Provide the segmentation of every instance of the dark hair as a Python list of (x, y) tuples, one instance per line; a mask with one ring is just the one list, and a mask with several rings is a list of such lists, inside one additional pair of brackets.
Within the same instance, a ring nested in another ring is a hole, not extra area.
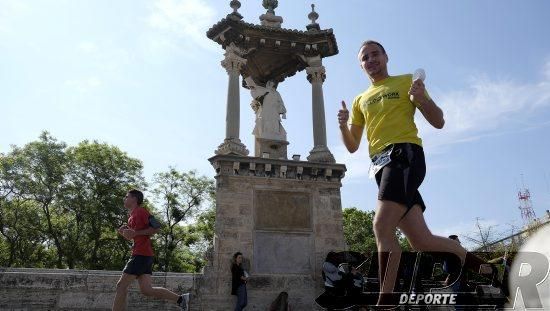
[(453, 234), (454, 235), (449, 235), (448, 238), (454, 240), (458, 239), (458, 236)]
[(330, 251), (327, 255), (325, 261), (333, 264), (336, 265), (338, 264), (338, 254), (336, 252), (332, 251)]
[(272, 303), (270, 306), (269, 311), (287, 311), (289, 306), (288, 305), (288, 294), (286, 291), (282, 291)]
[(142, 192), (136, 189), (132, 189), (128, 191), (128, 194), (132, 195), (133, 197), (137, 199), (137, 201), (138, 205), (142, 205), (144, 200), (144, 196)]
[(233, 261), (235, 261), (239, 255), (243, 255), (242, 254), (241, 252), (237, 252), (235, 253), (234, 253), (233, 257)]
[(379, 42), (372, 40), (366, 40), (368, 41), (364, 41), (361, 45), (359, 51), (365, 46), (369, 44), (374, 44), (380, 47), (380, 48), (385, 55), (386, 53), (386, 52), (384, 48)]

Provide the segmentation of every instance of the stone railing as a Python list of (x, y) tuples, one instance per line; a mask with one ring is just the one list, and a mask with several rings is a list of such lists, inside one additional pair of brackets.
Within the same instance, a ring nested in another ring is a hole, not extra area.
[(345, 175), (346, 167), (341, 164), (319, 163), (314, 162), (264, 158), (252, 157), (244, 157), (232, 155), (218, 155), (209, 159), (216, 171), (216, 175), (252, 176), (301, 180), (306, 180), (332, 182), (340, 182)]
[[(0, 310), (20, 311), (27, 310), (37, 311), (50, 310), (111, 310), (112, 303), (115, 295), (116, 284), (121, 275), (119, 271), (37, 269), (7, 268), (0, 268)], [(153, 275), (153, 286), (165, 287), (177, 293), (191, 292), (193, 296), (196, 291), (196, 284), (203, 274), (171, 273), (155, 273)], [(175, 304), (143, 296), (139, 291), (138, 283), (136, 281), (130, 288), (127, 300), (127, 310), (179, 310)]]
[[(112, 303), (115, 295), (116, 284), (122, 272), (116, 271), (77, 270), (0, 268), (0, 311), (69, 311), (111, 310)], [(298, 310), (319, 310), (314, 307), (313, 301), (305, 297), (314, 297), (320, 293), (316, 286), (317, 282), (309, 276), (301, 275), (265, 275), (263, 276), (252, 276), (248, 285), (249, 299), (248, 309), (255, 310), (265, 310), (282, 289), (289, 292), (292, 305)], [(153, 275), (153, 286), (161, 286), (178, 293), (185, 292), (191, 292), (191, 299), (190, 310), (197, 311), (221, 311), (232, 310), (235, 304), (235, 297), (230, 295), (230, 279), (225, 280), (226, 290), (221, 293), (217, 293), (208, 287), (214, 280), (207, 280), (203, 274), (171, 273), (155, 273)], [(146, 297), (140, 293), (137, 281), (130, 287), (127, 299), (127, 310), (131, 311), (170, 310), (181, 310), (175, 304), (152, 298)]]

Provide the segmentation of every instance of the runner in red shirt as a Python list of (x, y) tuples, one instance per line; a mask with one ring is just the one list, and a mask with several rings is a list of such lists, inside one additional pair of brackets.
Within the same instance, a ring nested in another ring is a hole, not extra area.
[(182, 310), (188, 310), (189, 300), (189, 293), (179, 295), (167, 289), (160, 287), (152, 287), (151, 274), (152, 276), (153, 255), (154, 255), (151, 243), (150, 236), (158, 232), (161, 229), (153, 223), (157, 222), (150, 218), (149, 212), (141, 206), (144, 198), (142, 191), (131, 189), (126, 195), (124, 199), (124, 207), (129, 210), (130, 215), (128, 220), (128, 224), (122, 226), (118, 229), (118, 233), (128, 240), (133, 240), (132, 255), (127, 263), (117, 284), (116, 293), (112, 309), (113, 311), (124, 310), (126, 306), (126, 300), (128, 288), (135, 279), (137, 279), (142, 294), (149, 296), (172, 301), (180, 306)]

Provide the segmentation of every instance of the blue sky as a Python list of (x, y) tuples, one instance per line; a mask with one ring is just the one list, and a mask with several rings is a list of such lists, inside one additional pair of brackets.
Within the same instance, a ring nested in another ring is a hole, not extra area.
[[(547, 163), (550, 149), (550, 48), (547, 31), (550, 27), (550, 2), (542, 0), (524, 1), (495, 0), (365, 1), (353, 0), (339, 1), (319, 0), (315, 2), (321, 28), (334, 28), (340, 53), (323, 61), (328, 75), (324, 85), (328, 143), (338, 162), (349, 167), (342, 189), (342, 207), (355, 206), (368, 211), (375, 207), (376, 186), (366, 175), (368, 164), (366, 143), (355, 155), (347, 155), (340, 141), (336, 115), (342, 99), (350, 103), (355, 95), (369, 86), (369, 80), (360, 70), (356, 57), (358, 46), (367, 38), (382, 42), (388, 53), (390, 74), (409, 73), (420, 67), (426, 70), (428, 91), (445, 112), (446, 125), (443, 130), (430, 129), (424, 119), (417, 119), (427, 155), (428, 173), (421, 190), (428, 206), (426, 219), (433, 232), (444, 235), (455, 233), (473, 235), (477, 216), (485, 226), (494, 226), (495, 238), (522, 224), (518, 208), (517, 191), (524, 183), (531, 191), (535, 212), (540, 217), (550, 206), (550, 168)], [(72, 145), (84, 139), (95, 139), (115, 145), (144, 162), (146, 176), (165, 170), (171, 165), (181, 170), (197, 169), (203, 175), (214, 176), (207, 159), (224, 139), (227, 75), (220, 65), (223, 55), (221, 47), (205, 38), (207, 29), (230, 12), (229, 1), (208, 0), (90, 1), (57, 0), (53, 1), (0, 0), (0, 152), (8, 152), (10, 144), (21, 145), (36, 139), (43, 130)], [(307, 155), (313, 144), (311, 113), (311, 88), (303, 71), (279, 85), (288, 113), (284, 124), (290, 141), (289, 154)], [(305, 30), (311, 1), (281, 0), (275, 12), (284, 18), (283, 27)], [(241, 90), (241, 139), (252, 152), (254, 121), (249, 92)], [(239, 11), (247, 22), (259, 23), (258, 16), (265, 12), (260, 1), (245, 0)]]

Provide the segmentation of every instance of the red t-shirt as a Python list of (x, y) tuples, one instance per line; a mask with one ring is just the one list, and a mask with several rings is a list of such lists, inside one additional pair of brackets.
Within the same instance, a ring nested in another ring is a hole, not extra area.
[[(137, 207), (132, 210), (130, 216), (128, 220), (128, 227), (136, 231), (145, 229), (149, 228), (149, 212), (145, 209), (141, 207)], [(147, 256), (152, 256), (154, 255), (150, 239), (150, 236), (144, 235), (138, 235), (133, 238), (132, 256), (138, 255)]]

